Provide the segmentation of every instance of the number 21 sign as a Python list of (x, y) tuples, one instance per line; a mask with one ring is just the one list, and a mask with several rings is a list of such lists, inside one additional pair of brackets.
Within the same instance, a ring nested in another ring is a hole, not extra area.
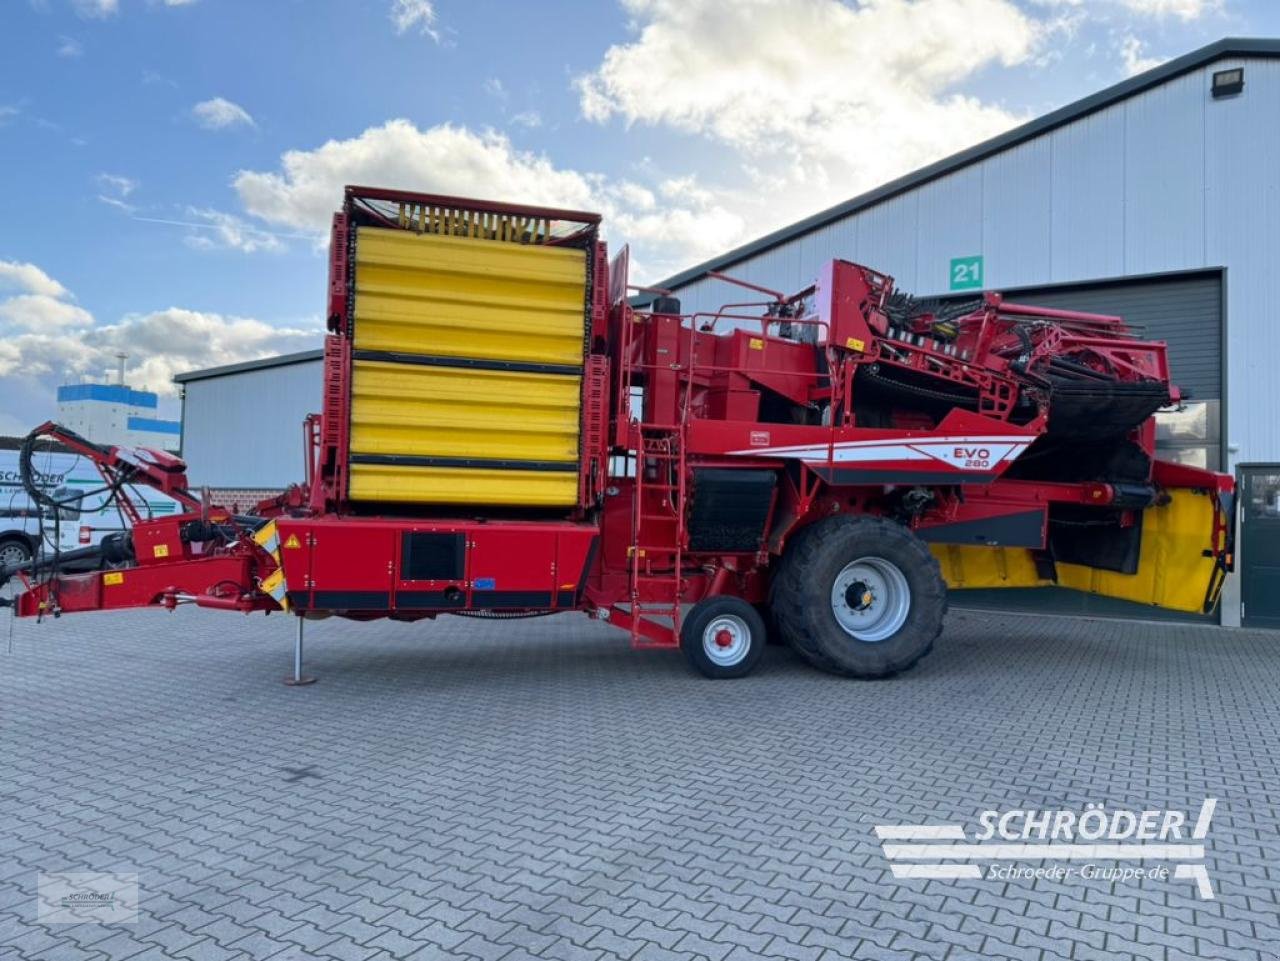
[(979, 289), (983, 287), (983, 256), (973, 256), (954, 258), (950, 259), (949, 290)]

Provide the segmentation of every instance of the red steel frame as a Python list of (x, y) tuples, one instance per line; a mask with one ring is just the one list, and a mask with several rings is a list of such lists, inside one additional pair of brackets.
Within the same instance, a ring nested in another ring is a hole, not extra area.
[[(1050, 504), (1123, 505), (1122, 495), (1113, 484), (1011, 480), (1002, 476), (1048, 426), (1047, 401), (1015, 420), (1015, 403), (1036, 365), (1066, 354), (1090, 357), (1116, 379), (1170, 382), (1164, 345), (1131, 338), (1120, 318), (1008, 304), (992, 293), (957, 323), (952, 340), (935, 337), (926, 321), (895, 327), (888, 308), (892, 278), (841, 260), (827, 265), (815, 285), (790, 297), (743, 283), (767, 299), (691, 316), (662, 312), (675, 305), (660, 296), (651, 312), (636, 311), (627, 301), (626, 250), (610, 265), (592, 214), (351, 186), (333, 223), (324, 365), (324, 411), (308, 419), (306, 481), (259, 507), (275, 523), (275, 545), (251, 537), (250, 524), (190, 495), (180, 461), (140, 465), (121, 449), (79, 445), (110, 479), (125, 476), (179, 497), (188, 512), (150, 522), (133, 512), (133, 561), (119, 569), (31, 578), (17, 603), (20, 615), (187, 603), (243, 611), (331, 612), (357, 619), (431, 617), (452, 611), (584, 610), (630, 631), (636, 645), (677, 645), (682, 605), (721, 593), (761, 602), (767, 597), (771, 563), (797, 529), (835, 513), (889, 513), (901, 509), (904, 492), (920, 491), (904, 522), (932, 540), (1000, 544), (997, 536), (974, 537), (974, 530), (1006, 531), (1013, 520), (1022, 538), (1010, 546), (1043, 547)], [(530, 216), (576, 225), (590, 257), (578, 504), (571, 510), (535, 518), (496, 511), (487, 518), (442, 510), (425, 513), (390, 505), (376, 515), (359, 514), (345, 501), (351, 377), (351, 241), (361, 215), (396, 226), (388, 216), (359, 206), (367, 202), (445, 205), (493, 214)], [(775, 471), (778, 483), (757, 543), (748, 551), (691, 551), (687, 509), (696, 469), (741, 468)], [(977, 410), (953, 409), (937, 421), (860, 427), (854, 397), (864, 367), (973, 393)], [(424, 534), (461, 546), (456, 567), (443, 577), (411, 579), (404, 538)], [(1151, 485), (1231, 492), (1230, 476), (1156, 461)], [(765, 392), (825, 412), (825, 423), (778, 423), (759, 417)], [(1154, 454), (1151, 422), (1133, 431), (1134, 442)], [(282, 570), (288, 601), (272, 596), (266, 586)], [(1020, 318), (1037, 319), (1033, 343), (1015, 329)], [(1214, 531), (1214, 550), (1229, 553), (1230, 531)], [(38, 430), (66, 441), (69, 433), (48, 423)], [(643, 395), (640, 417), (631, 410), (636, 391)], [(609, 472), (610, 460), (631, 469)]]

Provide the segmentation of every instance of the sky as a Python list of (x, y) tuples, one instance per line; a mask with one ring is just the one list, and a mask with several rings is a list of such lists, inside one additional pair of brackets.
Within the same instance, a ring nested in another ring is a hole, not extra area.
[(317, 347), (322, 337), (328, 223), (348, 182), (600, 211), (611, 247), (631, 244), (633, 283), (661, 278), (1224, 36), (1280, 36), (1280, 4), (1270, 0), (377, 0), (0, 0), (0, 183), (0, 434), (20, 434), (52, 415), (57, 384), (107, 379), (124, 351), (129, 383), (161, 393), (161, 413), (177, 416), (176, 372)]

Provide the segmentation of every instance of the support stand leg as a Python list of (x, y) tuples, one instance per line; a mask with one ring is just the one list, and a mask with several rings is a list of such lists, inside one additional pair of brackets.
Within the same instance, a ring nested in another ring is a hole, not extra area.
[(302, 673), (303, 651), (303, 637), (305, 618), (298, 614), (294, 650), (294, 664), (292, 676), (286, 677), (283, 682), (286, 686), (302, 686), (312, 684), (318, 679), (314, 676), (307, 676)]

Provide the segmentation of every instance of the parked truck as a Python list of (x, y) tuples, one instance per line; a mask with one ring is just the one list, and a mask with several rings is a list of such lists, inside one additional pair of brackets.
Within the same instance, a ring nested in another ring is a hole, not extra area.
[[(109, 491), (100, 490), (103, 481), (92, 460), (58, 447), (43, 446), (32, 451), (31, 477), (35, 486), (48, 494), (59, 505), (56, 510), (40, 509), (23, 485), (17, 444), (10, 449), (0, 447), (0, 564), (20, 569), (44, 553), (62, 552), (100, 543), (108, 534), (127, 530), (128, 525)], [(177, 504), (155, 491), (143, 489), (135, 495), (148, 517), (176, 512)]]
[(149, 485), (183, 504), (178, 515), (149, 519), (133, 510), (131, 529), (79, 555), (98, 569), (72, 573), (63, 554), (10, 570), (27, 588), (15, 601), (20, 616), (188, 604), (239, 612), (280, 611), (309, 618), (420, 620), (447, 614), (502, 616), (578, 611), (623, 628), (638, 647), (680, 647), (696, 669), (713, 678), (748, 674), (772, 632), (820, 669), (858, 677), (885, 677), (910, 667), (927, 653), (942, 629), (949, 585), (1004, 587), (1054, 584), (1176, 610), (1211, 611), (1232, 563), (1232, 478), (1155, 457), (1154, 413), (1180, 402), (1163, 343), (1142, 340), (1118, 317), (1018, 305), (990, 292), (960, 306), (920, 303), (875, 269), (834, 259), (805, 290), (786, 294), (746, 284), (742, 303), (688, 315), (666, 290), (635, 307), (625, 248), (610, 263), (595, 214), (350, 186), (332, 224), (322, 411), (307, 419), (305, 479), (248, 516), (235, 516), (187, 488), (184, 463), (172, 454), (97, 446), (50, 422), (30, 436), (56, 439), (94, 460), (130, 513), (129, 485)]

